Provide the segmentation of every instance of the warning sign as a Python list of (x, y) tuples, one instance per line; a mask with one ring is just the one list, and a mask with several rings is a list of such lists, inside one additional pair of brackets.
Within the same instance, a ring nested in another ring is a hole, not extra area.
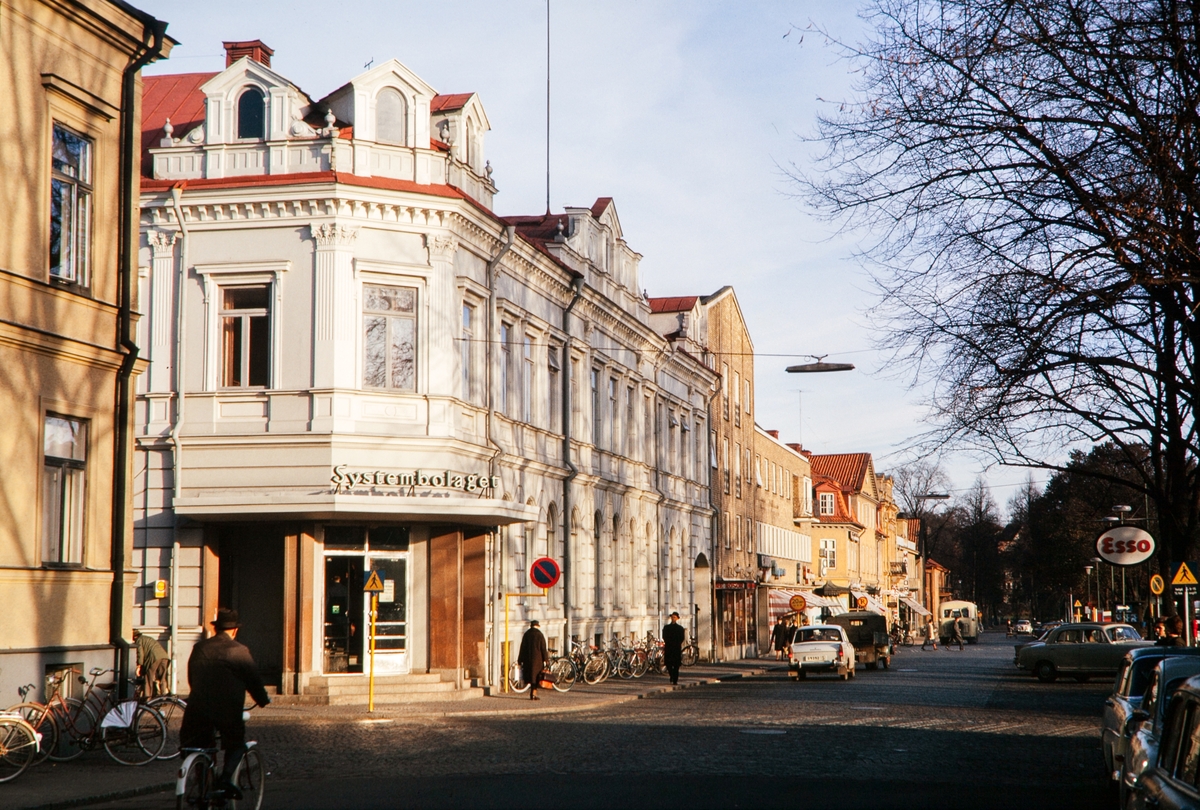
[(364, 592), (381, 592), (385, 591), (385, 587), (381, 578), (377, 570), (371, 570), (365, 578), (365, 582), (363, 588)]
[(1076, 599), (1074, 603), (1074, 607), (1079, 608), (1083, 606), (1080, 600)]
[(1187, 562), (1180, 563), (1170, 583), (1175, 586), (1194, 586), (1199, 583)]

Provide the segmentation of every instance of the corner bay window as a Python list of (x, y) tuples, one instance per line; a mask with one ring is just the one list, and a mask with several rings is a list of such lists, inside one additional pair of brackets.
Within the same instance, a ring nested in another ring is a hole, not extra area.
[(87, 285), (90, 246), (92, 198), (92, 146), (91, 141), (56, 124), (53, 128), (52, 153), (49, 271), (51, 278), (79, 285)]
[(223, 287), (221, 294), (222, 386), (229, 388), (246, 387), (267, 387), (269, 383), (270, 349), (270, 325), (269, 286)]
[(83, 563), (83, 543), (87, 425), (81, 421), (47, 414), (44, 425), (44, 456), (42, 498), (42, 562), (49, 565), (78, 564)]
[(363, 381), (364, 387), (406, 391), (416, 391), (417, 290), (413, 288), (365, 285), (363, 289), (364, 311), (363, 321), (364, 333), (364, 352)]

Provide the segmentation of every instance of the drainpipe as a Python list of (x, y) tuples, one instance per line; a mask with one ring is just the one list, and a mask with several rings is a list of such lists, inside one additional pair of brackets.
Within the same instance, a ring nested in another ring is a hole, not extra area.
[[(123, 633), (128, 611), (126, 586), (124, 581), (126, 564), (125, 530), (129, 512), (130, 429), (133, 370), (138, 357), (138, 347), (133, 338), (132, 288), (135, 269), (136, 250), (133, 246), (136, 225), (134, 214), (138, 201), (136, 169), (140, 162), (136, 142), (137, 124), (135, 104), (138, 74), (142, 67), (161, 55), (167, 23), (149, 17), (144, 24), (142, 52), (125, 67), (122, 79), (120, 141), (119, 274), (118, 336), (120, 348), (124, 353), (117, 377), (111, 542), (111, 563), (113, 575), (110, 598), (110, 643), (114, 648), (118, 697), (123, 700), (128, 696), (129, 644)], [(146, 38), (151, 38), (151, 45), (144, 44)]]
[[(497, 304), (496, 283), (501, 260), (511, 249), (515, 241), (516, 226), (508, 225), (505, 230), (505, 242), (497, 253), (488, 263), (485, 269), (485, 282), (488, 288), (486, 374), (485, 375), (488, 411), (485, 431), (487, 443), (494, 449), (489, 464), (490, 476), (498, 476), (498, 460), (503, 450), (494, 438), (494, 425), (496, 412), (493, 379), (496, 337), (495, 333)], [(507, 529), (497, 526), (495, 532), (494, 552), (496, 561), (497, 600), (503, 603), (503, 595), (506, 591), (505, 561)], [(502, 686), (509, 673), (501, 672), (495, 683)], [(496, 632), (497, 622), (493, 611), (492, 637), (497, 639)], [(502, 651), (496, 657), (496, 661), (504, 660)]]
[(571, 577), (572, 573), (570, 521), (571, 507), (571, 484), (579, 472), (571, 459), (572, 404), (571, 399), (572, 366), (570, 354), (571, 335), (570, 330), (570, 315), (582, 296), (584, 280), (581, 276), (571, 280), (572, 298), (562, 314), (561, 327), (566, 336), (561, 361), (561, 424), (563, 435), (562, 456), (569, 473), (564, 477), (561, 518), (564, 541), (562, 575), (563, 581), (564, 647), (569, 655), (571, 636)]
[(182, 450), (180, 436), (185, 416), (185, 333), (184, 328), (185, 288), (188, 265), (190, 236), (181, 207), (183, 188), (180, 184), (171, 189), (172, 204), (180, 231), (180, 257), (176, 283), (175, 316), (176, 340), (174, 370), (174, 382), (176, 405), (170, 436), (172, 451), (173, 490), (172, 494), (173, 538), (171, 565), (170, 625), (171, 684), (173, 693), (178, 689), (178, 592), (178, 560), (180, 551), (179, 524), (180, 519), (173, 509), (181, 494)]

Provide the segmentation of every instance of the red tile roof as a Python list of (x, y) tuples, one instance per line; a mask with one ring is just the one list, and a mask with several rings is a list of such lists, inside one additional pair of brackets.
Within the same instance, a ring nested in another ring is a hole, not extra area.
[(613, 198), (609, 197), (598, 197), (591, 208), (591, 213), (594, 218), (599, 218), (603, 213), (613, 202)]
[(695, 305), (700, 296), (682, 296), (680, 297), (653, 297), (648, 299), (652, 313), (661, 313), (682, 312), (691, 310)]
[(527, 215), (507, 216), (501, 217), (502, 221), (509, 225), (515, 226), (518, 234), (534, 248), (548, 257), (572, 276), (578, 277), (582, 275), (552, 254), (546, 244), (556, 239), (558, 232), (558, 226), (560, 222), (565, 230), (569, 224), (565, 214), (546, 214), (533, 216)]
[(815, 454), (809, 457), (813, 474), (827, 477), (838, 482), (844, 490), (851, 492), (861, 492), (865, 484), (865, 476), (871, 461), (871, 455), (867, 453), (848, 453), (844, 454)]
[(205, 96), (200, 90), (201, 86), (218, 73), (210, 72), (147, 76), (143, 78), (142, 128), (143, 174), (148, 177), (152, 174), (148, 149), (158, 146), (163, 134), (163, 127), (168, 117), (173, 127), (173, 136), (180, 139), (193, 129), (203, 123), (205, 114)]
[(430, 106), (430, 112), (433, 113), (450, 110), (461, 109), (475, 93), (460, 93), (456, 94), (436, 95), (433, 99)]

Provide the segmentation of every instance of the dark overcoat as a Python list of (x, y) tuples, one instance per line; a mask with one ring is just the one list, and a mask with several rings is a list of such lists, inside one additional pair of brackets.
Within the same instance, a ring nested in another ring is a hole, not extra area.
[(549, 654), (546, 639), (538, 627), (530, 627), (524, 634), (522, 638), (518, 656), (518, 662), (522, 668), (522, 676), (525, 682), (532, 684), (549, 662)]
[(662, 636), (664, 643), (663, 653), (665, 662), (669, 665), (678, 666), (682, 659), (682, 649), (685, 638), (685, 632), (683, 626), (678, 623), (669, 623), (662, 629)]
[(267, 705), (270, 701), (257, 667), (248, 648), (222, 632), (201, 641), (194, 646), (188, 662), (188, 676), (190, 691), (185, 712), (204, 718), (216, 724), (240, 723), (247, 691), (258, 705)]

